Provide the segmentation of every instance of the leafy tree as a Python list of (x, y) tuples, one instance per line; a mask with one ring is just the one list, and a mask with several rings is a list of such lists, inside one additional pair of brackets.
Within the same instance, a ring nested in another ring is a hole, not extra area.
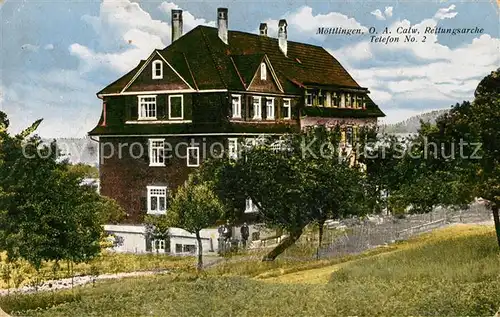
[(198, 245), (197, 255), (198, 259), (197, 264), (197, 269), (202, 271), (203, 265), (203, 249), (200, 231), (205, 228), (212, 226), (221, 218), (223, 211), (223, 207), (220, 201), (208, 185), (208, 184), (198, 181), (196, 175), (192, 174), (186, 184), (179, 187), (172, 200), (165, 216), (160, 216), (156, 222), (157, 228), (179, 227), (184, 229), (191, 233), (195, 234)]
[(0, 248), (7, 251), (9, 259), (23, 258), (28, 261), (38, 270), (43, 261), (52, 260), (56, 261), (67, 260), (78, 262), (90, 260), (100, 252), (99, 242), (102, 232), (99, 210), (101, 199), (92, 187), (81, 185), (82, 178), (76, 173), (68, 172), (68, 162), (60, 162), (56, 144), (44, 145), (39, 137), (28, 137), (35, 131), (41, 120), (19, 134), (12, 136), (7, 133), (8, 123), (7, 116), (0, 111)]
[(394, 201), (403, 206), (411, 206), (417, 212), (428, 212), (436, 205), (463, 206), (471, 202), (474, 197), (481, 197), (489, 201), (495, 224), (498, 243), (500, 247), (500, 222), (498, 210), (500, 203), (500, 124), (500, 68), (483, 79), (479, 84), (475, 92), (473, 102), (464, 102), (456, 105), (447, 113), (438, 118), (435, 125), (423, 124), (419, 132), (420, 144), (412, 149), (402, 161), (399, 168), (404, 171), (403, 178), (407, 181), (402, 183), (400, 188), (395, 194)]
[(68, 168), (70, 171), (74, 172), (83, 177), (88, 178), (98, 178), (99, 176), (99, 172), (97, 168), (97, 167), (82, 163), (78, 163), (73, 165), (69, 165)]

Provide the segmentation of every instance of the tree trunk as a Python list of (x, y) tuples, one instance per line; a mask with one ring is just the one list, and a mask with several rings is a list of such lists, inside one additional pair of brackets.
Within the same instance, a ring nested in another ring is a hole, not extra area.
[(202, 254), (203, 252), (202, 243), (199, 230), (198, 229), (195, 233), (198, 244), (198, 258), (197, 267), (197, 271), (201, 271), (203, 268), (203, 261)]
[(491, 208), (493, 215), (496, 233), (497, 239), (497, 241), (500, 248), (500, 223), (499, 212), (499, 208), (497, 203), (493, 203), (491, 206)]
[(320, 257), (319, 253), (322, 245), (323, 236), (323, 232), (325, 220), (320, 220), (318, 224), (319, 225), (318, 240), (317, 254), (316, 255), (317, 259), (321, 258)]
[(287, 237), (280, 242), (276, 247), (263, 257), (262, 261), (274, 261), (278, 255), (279, 255), (292, 245), (298, 240), (301, 235), (303, 231), (303, 228), (300, 228), (300, 229), (290, 232), (288, 237)]

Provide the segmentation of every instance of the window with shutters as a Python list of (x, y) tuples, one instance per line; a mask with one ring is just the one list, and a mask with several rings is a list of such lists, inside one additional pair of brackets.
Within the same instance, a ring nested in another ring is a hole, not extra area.
[(165, 156), (164, 149), (165, 145), (164, 143), (164, 139), (149, 139), (149, 166), (165, 166)]
[(147, 207), (147, 214), (165, 214), (166, 210), (167, 194), (167, 186), (147, 186), (147, 200), (148, 198)]

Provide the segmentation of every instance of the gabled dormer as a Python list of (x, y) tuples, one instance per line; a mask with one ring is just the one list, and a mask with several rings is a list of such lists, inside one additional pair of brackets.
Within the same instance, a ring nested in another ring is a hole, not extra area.
[(125, 86), (122, 90), (122, 93), (126, 93), (148, 91), (179, 91), (183, 90), (186, 91), (194, 91), (194, 89), (189, 83), (159, 52), (155, 50), (133, 77)]
[(284, 93), (283, 88), (269, 59), (266, 54), (251, 54), (247, 55), (235, 55), (230, 57), (234, 67), (246, 91), (277, 93)]

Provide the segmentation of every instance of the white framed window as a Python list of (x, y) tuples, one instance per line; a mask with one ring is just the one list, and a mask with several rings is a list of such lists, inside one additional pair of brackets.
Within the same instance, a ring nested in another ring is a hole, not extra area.
[(258, 208), (257, 207), (253, 202), (251, 198), (247, 198), (246, 201), (245, 213), (251, 213), (258, 212)]
[(254, 112), (253, 119), (261, 119), (262, 117), (262, 110), (261, 101), (261, 97), (253, 97), (253, 108)]
[(165, 214), (166, 210), (167, 192), (167, 186), (147, 186), (147, 201), (148, 199), (147, 205), (148, 209), (147, 214)]
[(260, 68), (260, 76), (261, 80), (267, 80), (267, 70), (266, 65), (265, 63), (261, 63)]
[(183, 95), (169, 95), (169, 110), (169, 119), (180, 119), (182, 120), (184, 116), (183, 107)]
[(353, 145), (354, 141), (354, 131), (352, 126), (348, 126), (347, 128), (346, 126), (345, 137), (345, 141), (347, 144), (348, 145)]
[(324, 93), (320, 91), (317, 96), (317, 100), (318, 104), (316, 105), (320, 106), (324, 106), (325, 101), (325, 97)]
[(241, 118), (241, 95), (233, 95), (231, 96), (232, 104), (232, 118)]
[(152, 64), (152, 79), (162, 79), (163, 77), (163, 64), (161, 60), (154, 60)]
[(266, 119), (271, 120), (273, 120), (275, 117), (275, 108), (274, 103), (275, 99), (272, 97), (266, 97)]
[(142, 96), (138, 96), (138, 111), (139, 109), (138, 118), (140, 120), (156, 120), (157, 112), (156, 99), (156, 95), (146, 95)]
[(342, 94), (341, 92), (340, 97), (341, 95), (340, 100), (340, 106), (341, 108), (345, 108), (346, 106), (346, 96), (343, 92)]
[(341, 102), (340, 94), (336, 92), (333, 92), (332, 95), (332, 106), (335, 107), (339, 107)]
[(356, 104), (355, 108), (362, 108), (363, 106), (363, 96), (361, 95), (357, 95), (356, 98), (357, 102), (356, 100)]
[(291, 119), (291, 99), (288, 98), (283, 100), (283, 112), (284, 110), (283, 117), (285, 119)]
[(165, 146), (164, 139), (149, 139), (149, 152), (150, 166), (165, 166), (164, 149)]
[(165, 252), (165, 240), (159, 239), (154, 239), (156, 240), (151, 240), (152, 250), (158, 252)]
[(228, 155), (230, 159), (232, 159), (236, 160), (238, 157), (238, 139), (236, 138), (228, 138)]
[(200, 158), (199, 151), (199, 147), (188, 147), (187, 150), (187, 166), (190, 167), (198, 167), (200, 164)]
[(312, 106), (313, 102), (313, 95), (307, 92), (306, 91), (305, 100), (306, 106)]
[(352, 103), (350, 102), (352, 102), (351, 95), (349, 94), (347, 94), (345, 100), (345, 107), (349, 108), (352, 107)]

